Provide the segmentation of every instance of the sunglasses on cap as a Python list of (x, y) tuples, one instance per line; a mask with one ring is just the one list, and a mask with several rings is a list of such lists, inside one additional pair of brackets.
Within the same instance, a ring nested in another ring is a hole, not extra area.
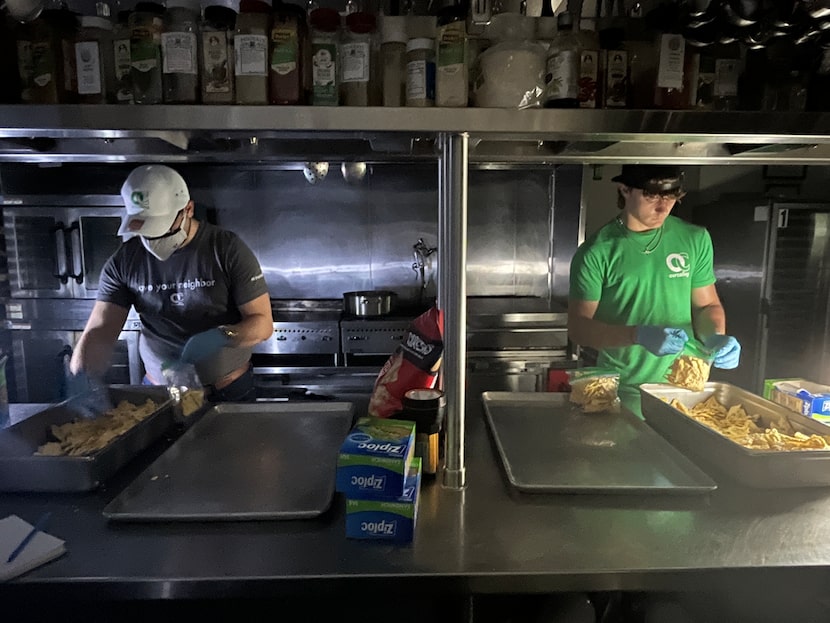
[(656, 202), (660, 200), (680, 201), (686, 194), (686, 192), (680, 189), (661, 191), (653, 191), (642, 189), (642, 195), (645, 201), (650, 202)]

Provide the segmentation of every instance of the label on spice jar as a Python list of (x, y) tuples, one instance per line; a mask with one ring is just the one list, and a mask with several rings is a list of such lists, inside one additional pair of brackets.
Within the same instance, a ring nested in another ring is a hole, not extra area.
[(202, 47), (204, 74), (202, 78), (205, 92), (208, 93), (227, 94), (231, 92), (231, 78), (228, 39), (226, 32), (202, 32)]
[(18, 72), (25, 91), (31, 83), (34, 69), (33, 62), (31, 41), (18, 40), (17, 46)]
[(235, 66), (236, 76), (267, 76), (267, 61), (268, 37), (261, 35), (236, 35), (234, 41), (234, 46), (236, 61)]
[(579, 89), (579, 106), (582, 108), (597, 108), (597, 103), (599, 68), (599, 52), (596, 50), (583, 50), (581, 54), (580, 65), (580, 71), (578, 83)]
[(120, 103), (133, 103), (132, 85), (130, 71), (131, 73), (131, 65), (130, 40), (126, 38), (113, 40), (113, 48), (115, 63), (115, 77), (118, 83), (118, 88), (116, 94), (116, 100)]
[(605, 50), (606, 58), (605, 69), (604, 102), (605, 107), (612, 108), (624, 108), (627, 104), (627, 99), (628, 53), (624, 50)]
[(734, 97), (738, 95), (738, 82), (740, 74), (740, 61), (736, 59), (716, 59), (715, 65), (714, 95), (717, 97)]
[(271, 32), (271, 57), (270, 64), (272, 71), (280, 75), (287, 75), (297, 69), (297, 60), (299, 55), (298, 48), (298, 41), (296, 28), (274, 27)]
[(50, 43), (45, 42), (36, 42), (31, 45), (32, 69), (32, 80), (37, 87), (45, 87), (53, 80), (55, 68), (55, 61)]
[(197, 42), (195, 33), (177, 32), (162, 33), (163, 71), (166, 75), (174, 73), (195, 75), (197, 71), (196, 56)]
[(77, 73), (77, 90), (80, 95), (97, 95), (102, 93), (100, 56), (99, 45), (97, 41), (84, 41), (75, 44), (75, 54)]
[(337, 104), (338, 98), (336, 86), (336, 60), (337, 48), (335, 43), (316, 43), (312, 45), (313, 104)]
[(657, 83), (657, 88), (676, 89), (683, 89), (684, 68), (685, 41), (682, 35), (672, 34), (663, 34), (660, 38), (659, 61)]
[(369, 82), (370, 61), (369, 54), (369, 44), (360, 42), (358, 43), (349, 43), (341, 45), (341, 65), (342, 73), (341, 77), (343, 82)]
[(160, 46), (151, 40), (144, 39), (133, 37), (131, 40), (131, 66), (138, 71), (142, 73), (147, 73), (159, 67)]
[(577, 52), (572, 50), (562, 50), (550, 56), (546, 61), (547, 83), (545, 89), (545, 98), (549, 100), (578, 99), (578, 87), (579, 59)]

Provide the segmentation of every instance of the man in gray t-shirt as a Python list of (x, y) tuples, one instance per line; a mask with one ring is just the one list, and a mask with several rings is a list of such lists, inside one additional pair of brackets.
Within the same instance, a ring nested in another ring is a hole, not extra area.
[(209, 389), (209, 398), (216, 400), (246, 400), (252, 397), (253, 389), (250, 361), (252, 347), (272, 335), (273, 322), (268, 291), (259, 263), (251, 251), (236, 234), (192, 218), (194, 206), (185, 182), (177, 172), (163, 165), (144, 165), (132, 171), (121, 189), (127, 212), (119, 233), (126, 240), (107, 262), (101, 274), (98, 297), (84, 331), (74, 351), (70, 366), (72, 372), (101, 376), (109, 365), (113, 345), (126, 320), (130, 307), (134, 306), (141, 320), (140, 351), (148, 383), (163, 384), (162, 364), (179, 361), (194, 364), (201, 382)]

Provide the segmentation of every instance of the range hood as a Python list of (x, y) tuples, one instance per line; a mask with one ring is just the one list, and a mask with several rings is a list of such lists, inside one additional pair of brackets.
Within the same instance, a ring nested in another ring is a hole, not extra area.
[(466, 133), (469, 137), (470, 161), (473, 165), (648, 162), (758, 164), (830, 164), (830, 113), (726, 112), (634, 110), (584, 110), (436, 109), (320, 107), (62, 105), (58, 106), (0, 105), (0, 161), (33, 162), (172, 162), (279, 163), (347, 159), (371, 162), (436, 160), (439, 135)]

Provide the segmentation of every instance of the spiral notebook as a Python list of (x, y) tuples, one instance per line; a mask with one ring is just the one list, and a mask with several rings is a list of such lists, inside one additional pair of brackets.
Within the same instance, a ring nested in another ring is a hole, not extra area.
[(20, 553), (12, 562), (6, 562), (11, 553), (23, 540), (34, 526), (16, 515), (11, 515), (0, 520), (0, 582), (9, 580), (23, 574), (60, 556), (66, 551), (64, 541), (44, 532), (38, 532)]

